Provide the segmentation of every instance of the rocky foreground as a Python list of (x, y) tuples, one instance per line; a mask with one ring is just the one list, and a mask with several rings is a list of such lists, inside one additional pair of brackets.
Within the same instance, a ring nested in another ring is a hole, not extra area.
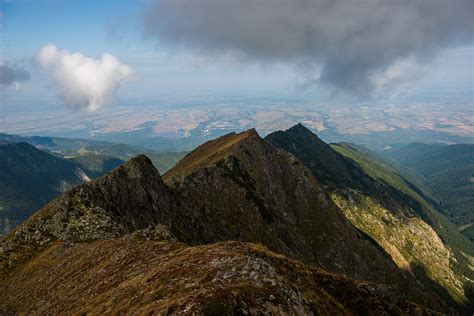
[(12, 271), (0, 285), (0, 314), (114, 314), (118, 313), (137, 314), (208, 314), (212, 315), (243, 314), (361, 314), (368, 315), (395, 314), (427, 315), (433, 313), (418, 305), (403, 300), (393, 289), (368, 282), (359, 282), (314, 268), (276, 254), (260, 245), (237, 242), (227, 242), (193, 247), (177, 242), (163, 227), (156, 230), (139, 231), (120, 238), (75, 244), (56, 241), (28, 263)]

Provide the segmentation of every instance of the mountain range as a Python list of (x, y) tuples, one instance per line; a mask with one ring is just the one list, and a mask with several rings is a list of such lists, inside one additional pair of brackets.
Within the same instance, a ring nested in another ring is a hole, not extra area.
[(411, 181), (389, 167), (375, 155), (348, 144), (326, 144), (304, 126), (299, 124), (287, 130), (273, 133), (262, 139), (255, 130), (228, 134), (198, 146), (162, 176), (147, 156), (139, 155), (96, 179), (76, 186), (44, 206), (0, 241), (0, 313), (139, 313), (270, 314), (397, 314), (468, 313), (471, 308), (472, 270), (470, 266), (474, 252), (471, 241), (461, 234), (438, 210), (438, 205)]
[(67, 158), (73, 158), (84, 164), (87, 168), (101, 172), (105, 169), (98, 168), (99, 164), (105, 159), (115, 158), (124, 161), (128, 160), (140, 154), (146, 154), (153, 162), (156, 167), (162, 172), (169, 170), (175, 163), (185, 155), (185, 152), (158, 151), (148, 147), (118, 143), (113, 143), (88, 139), (56, 137), (34, 136), (25, 136), (0, 133), (0, 141), (13, 143), (24, 142), (28, 143), (39, 149), (60, 157)]

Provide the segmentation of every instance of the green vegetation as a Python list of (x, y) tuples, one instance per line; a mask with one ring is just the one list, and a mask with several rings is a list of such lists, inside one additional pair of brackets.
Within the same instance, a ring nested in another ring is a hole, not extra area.
[(124, 162), (120, 159), (108, 156), (103, 155), (90, 154), (80, 155), (73, 158), (67, 159), (74, 162), (84, 170), (86, 170), (87, 175), (93, 178), (103, 174), (108, 171), (118, 166)]
[(0, 146), (0, 235), (1, 235), (12, 229), (24, 220), (36, 210), (48, 202), (53, 199), (63, 191), (82, 181), (76, 176), (76, 166), (72, 161), (68, 161), (51, 155), (36, 148), (26, 143), (19, 143), (17, 144), (8, 144)]
[(408, 145), (394, 148), (383, 153), (398, 161), (400, 163), (418, 173), (426, 185), (430, 187), (439, 202), (442, 209), (452, 222), (459, 226), (461, 231), (472, 240), (474, 240), (473, 230), (467, 229), (463, 229), (474, 223), (474, 145), (463, 144), (451, 145), (427, 144), (413, 143)]
[(145, 152), (144, 154), (151, 160), (160, 173), (162, 175), (168, 171), (170, 169), (180, 160), (186, 155), (186, 152), (173, 152), (153, 153), (149, 153)]
[(447, 301), (454, 300), (453, 305), (466, 303), (465, 288), (467, 284), (466, 277), (471, 277), (466, 249), (473, 245), (465, 245), (457, 250), (457, 256), (450, 250), (462, 237), (452, 226), (447, 234), (442, 232), (445, 228), (442, 216), (435, 208), (437, 203), (432, 200), (430, 189), (411, 171), (387, 159), (374, 154), (365, 148), (349, 144), (335, 144), (330, 147), (302, 125), (297, 125), (287, 130), (273, 133), (265, 138), (274, 145), (292, 153), (305, 165), (325, 188), (333, 200), (355, 226), (368, 235), (391, 256), (397, 266), (415, 275), (418, 281), (436, 292)]
[(118, 159), (122, 161), (126, 161), (140, 154), (145, 154), (150, 158), (162, 175), (171, 168), (174, 164), (185, 156), (186, 152), (161, 152), (145, 147), (125, 144), (121, 144), (85, 139), (81, 139), (54, 137), (41, 137), (37, 136), (27, 137), (16, 135), (0, 134), (0, 141), (15, 142), (26, 142), (38, 148), (64, 158), (73, 158), (81, 165), (89, 170), (93, 174), (99, 174), (106, 170), (110, 170), (110, 167), (116, 166), (118, 161), (113, 159)]
[(395, 165), (390, 163), (387, 159), (382, 160), (375, 154), (370, 154), (369, 150), (361, 151), (360, 148), (351, 144), (342, 143), (331, 145), (333, 149), (356, 162), (368, 174), (374, 178), (391, 186), (418, 202), (419, 207), (415, 209), (422, 218), (430, 224), (445, 243), (450, 246), (455, 256), (456, 260), (451, 263), (454, 271), (467, 277), (472, 280), (474, 279), (474, 271), (469, 268), (470, 264), (470, 260), (474, 254), (474, 246), (472, 242), (463, 235), (459, 233), (457, 227), (445, 216), (434, 205), (429, 202), (429, 197), (404, 178), (401, 174), (403, 173), (396, 169)]

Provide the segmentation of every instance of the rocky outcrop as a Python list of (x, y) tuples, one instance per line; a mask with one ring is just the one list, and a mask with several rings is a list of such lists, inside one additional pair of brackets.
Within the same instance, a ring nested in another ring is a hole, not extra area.
[(55, 239), (75, 241), (85, 241), (118, 237), (136, 230), (146, 228), (159, 223), (170, 224), (170, 220), (166, 215), (173, 212), (174, 202), (173, 194), (162, 181), (160, 175), (151, 162), (146, 156), (142, 155), (136, 157), (105, 175), (95, 180), (76, 187), (61, 196), (36, 213), (5, 239), (3, 248), (14, 242), (36, 242), (39, 246)]

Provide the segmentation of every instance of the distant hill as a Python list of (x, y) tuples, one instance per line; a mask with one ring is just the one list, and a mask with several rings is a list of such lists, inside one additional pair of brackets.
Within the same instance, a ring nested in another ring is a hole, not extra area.
[[(18, 135), (0, 133), (0, 141), (15, 142), (26, 142), (40, 149), (48, 151), (55, 155), (67, 158), (74, 158), (84, 164), (91, 163), (97, 167), (98, 160), (102, 157), (105, 159), (116, 158), (124, 161), (128, 160), (137, 155), (141, 154), (145, 154), (149, 157), (160, 172), (164, 173), (168, 170), (187, 153), (185, 152), (160, 152), (146, 147), (124, 144), (113, 143), (102, 141), (83, 139), (54, 137), (32, 136), (27, 137)], [(86, 161), (90, 159), (90, 163)]]
[(73, 159), (66, 159), (52, 155), (25, 142), (18, 143), (5, 143), (0, 146), (0, 236), (4, 234), (22, 222), (35, 211), (62, 193), (83, 182), (99, 176), (124, 162), (119, 159), (105, 156), (91, 155), (83, 156)]
[(433, 195), (452, 222), (459, 226), (460, 230), (474, 241), (474, 196), (474, 145), (468, 144), (445, 145), (433, 144), (412, 143), (408, 145), (398, 146), (383, 152), (383, 153), (399, 162), (401, 164), (413, 170), (419, 174), (427, 186), (431, 188)]
[(79, 166), (73, 162), (46, 153), (25, 142), (19, 143), (9, 143), (0, 145), (0, 235), (8, 231), (23, 221), (36, 210), (54, 198), (59, 194), (82, 182)]

